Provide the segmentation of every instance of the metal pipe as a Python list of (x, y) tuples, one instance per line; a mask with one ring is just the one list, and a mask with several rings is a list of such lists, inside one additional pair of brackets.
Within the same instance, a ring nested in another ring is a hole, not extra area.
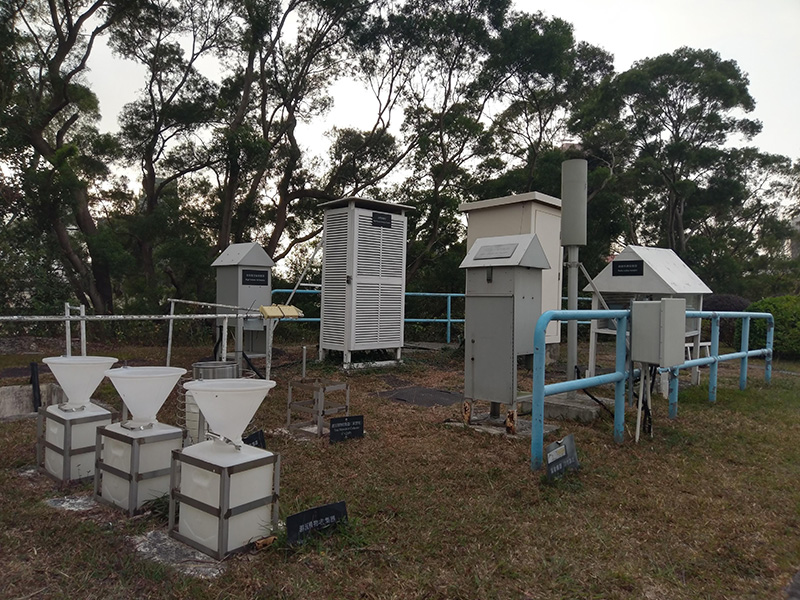
[[(711, 320), (711, 341), (710, 352), (712, 356), (717, 357), (719, 354), (719, 328), (720, 316), (714, 315)], [(714, 361), (710, 366), (709, 371), (709, 402), (716, 402), (718, 370), (718, 361)]]
[(168, 298), (169, 301), (183, 304), (219, 308), (228, 308), (251, 313), (259, 313), (259, 309), (250, 307), (240, 307), (235, 305), (231, 305), (214, 303), (194, 301), (178, 299)]
[[(560, 384), (552, 384), (545, 390), (545, 350), (546, 330), (550, 321), (555, 319), (559, 320), (613, 318), (618, 319), (624, 317), (627, 322), (629, 310), (597, 311), (574, 311), (552, 310), (542, 314), (537, 321), (534, 336), (534, 360), (531, 423), (531, 470), (539, 470), (543, 465), (543, 449), (544, 427), (543, 419), (544, 409), (544, 396), (555, 393), (552, 386), (564, 385), (571, 386), (578, 386), (571, 389), (582, 389), (596, 385), (597, 377), (606, 378), (610, 375), (604, 375)], [(628, 377), (623, 367), (622, 378)], [(609, 376), (615, 378), (620, 374), (614, 373)], [(624, 410), (619, 412), (624, 416)]]
[(668, 395), (669, 399), (669, 419), (677, 419), (678, 395), (678, 368), (671, 368), (669, 371), (669, 391)]
[(64, 306), (65, 316), (66, 345), (66, 356), (69, 357), (72, 355), (71, 346), (71, 317), (70, 306), (68, 302), (65, 302)]
[[(166, 362), (166, 366), (170, 366), (171, 360), (171, 353), (172, 347), (173, 333), (174, 319), (170, 319), (168, 326), (168, 340)], [(175, 302), (174, 300), (170, 299), (170, 316), (174, 316)]]
[(739, 386), (740, 390), (745, 390), (746, 386), (748, 359), (747, 353), (749, 349), (749, 341), (750, 319), (751, 318), (747, 317), (742, 319), (741, 340), (740, 350), (746, 354), (740, 360), (740, 371)]
[(766, 339), (766, 347), (769, 352), (765, 361), (765, 381), (769, 384), (771, 380), (772, 364), (772, 353), (774, 337), (774, 319), (771, 314), (768, 321)]
[(35, 315), (29, 316), (24, 315), (8, 316), (0, 315), (0, 322), (68, 322), (84, 320), (88, 322), (95, 321), (135, 321), (148, 320), (152, 321), (173, 319), (178, 320), (191, 320), (214, 319), (225, 317), (236, 318), (242, 315), (234, 314), (192, 314), (190, 315), (100, 315), (72, 316), (67, 315), (61, 316), (56, 315), (50, 316), (39, 316)]
[[(81, 353), (82, 357), (87, 355), (86, 334), (86, 325), (85, 320), (81, 319), (80, 324)], [(85, 310), (85, 306), (81, 304), (80, 307), (80, 313), (81, 317), (85, 317), (86, 313)]]
[[(222, 338), (220, 346), (221, 350), (220, 356), (222, 361), (227, 361), (227, 347), (228, 325), (228, 315), (223, 318), (223, 323), (222, 330), (221, 334)], [(241, 372), (240, 370), (241, 366), (237, 364), (237, 369)]]
[(452, 296), (448, 294), (446, 301), (446, 316), (447, 320), (446, 331), (446, 342), (449, 344), (451, 341), (451, 300)]
[[(236, 337), (234, 341), (235, 347), (235, 360), (238, 366), (240, 374), (243, 370), (243, 332), (244, 330), (243, 326), (244, 318), (241, 316), (237, 316), (236, 321)], [(227, 327), (223, 328), (227, 331)]]
[(545, 385), (544, 388), (544, 397), (557, 394), (575, 391), (597, 386), (614, 383), (615, 384), (624, 379), (624, 374), (616, 372), (579, 379), (563, 381)]
[[(626, 380), (628, 376), (626, 371), (628, 366), (627, 355), (627, 347), (626, 342), (628, 326), (628, 315), (617, 317), (616, 332), (617, 330), (616, 343), (616, 363), (615, 367), (617, 372), (622, 375), (615, 385), (614, 439), (616, 443), (622, 443), (624, 439), (625, 392)], [(620, 335), (619, 331), (624, 332)]]
[[(577, 245), (571, 245), (567, 247), (568, 259), (567, 263), (568, 267), (568, 310), (573, 311), (578, 310), (578, 270), (579, 248)], [(578, 362), (577, 356), (578, 352), (577, 344), (578, 325), (576, 320), (569, 320), (567, 324), (567, 378), (571, 380), (576, 378), (576, 370)]]

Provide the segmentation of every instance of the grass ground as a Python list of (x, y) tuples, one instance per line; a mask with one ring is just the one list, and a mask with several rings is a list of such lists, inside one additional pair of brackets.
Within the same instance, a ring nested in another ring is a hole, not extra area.
[[(116, 509), (100, 506), (86, 513), (58, 512), (41, 501), (63, 495), (48, 478), (25, 473), (34, 463), (34, 421), (0, 422), (0, 598), (360, 598), (497, 599), (627, 598), (664, 599), (779, 598), (800, 566), (800, 368), (794, 363), (777, 363), (771, 386), (764, 385), (760, 361), (754, 361), (747, 391), (739, 392), (735, 366), (723, 368), (716, 405), (707, 404), (707, 386), (681, 386), (678, 420), (668, 421), (666, 399), (655, 400), (655, 436), (635, 445), (628, 435), (622, 446), (613, 443), (611, 419), (604, 417), (589, 425), (562, 422), (559, 436), (574, 433), (582, 469), (552, 484), (529, 470), (529, 441), (495, 437), (443, 424), (458, 417), (459, 407), (420, 408), (377, 397), (376, 392), (412, 384), (461, 391), (463, 359), (454, 351), (410, 353), (403, 367), (350, 374), (352, 414), (365, 415), (366, 438), (330, 446), (325, 439), (304, 443), (268, 434), (268, 448), (283, 455), (281, 507), (282, 517), (320, 504), (346, 500), (350, 525), (317, 536), (296, 549), (281, 541), (261, 552), (240, 554), (228, 559), (226, 572), (215, 580), (195, 579), (136, 555), (128, 537), (167, 526), (163, 517), (152, 513), (129, 520)], [(279, 383), (258, 412), (256, 424), (268, 432), (284, 424), (287, 381), (299, 376), (300, 347), (290, 345), (277, 355), (273, 376)], [(134, 364), (163, 364), (163, 348), (93, 347), (92, 353), (111, 354)], [(48, 353), (39, 347), (38, 354), (0, 356), (0, 369), (26, 365)], [(171, 363), (188, 367), (208, 349), (178, 348)], [(163, 422), (178, 423), (178, 398), (174, 393), (158, 416)], [(119, 408), (119, 401), (110, 383), (104, 383), (95, 396)], [(330, 365), (311, 365), (311, 373), (345, 378)], [(90, 495), (90, 486), (74, 486), (66, 493)]]

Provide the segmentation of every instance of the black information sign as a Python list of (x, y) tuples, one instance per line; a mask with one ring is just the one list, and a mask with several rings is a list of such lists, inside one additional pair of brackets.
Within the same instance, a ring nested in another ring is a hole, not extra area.
[(644, 276), (644, 264), (643, 260), (621, 260), (619, 261), (612, 261), (612, 276)]
[(350, 439), (359, 438), (364, 438), (364, 418), (362, 414), (357, 416), (351, 416), (332, 418), (330, 422), (330, 443), (334, 443)]
[(391, 228), (392, 226), (392, 215), (387, 213), (373, 212), (372, 215), (372, 226), (376, 227)]
[(289, 544), (295, 544), (301, 542), (312, 532), (331, 527), (340, 523), (346, 523), (348, 519), (347, 513), (346, 502), (342, 501), (310, 509), (288, 516), (286, 520), (287, 540)]
[(573, 434), (569, 434), (561, 440), (555, 442), (547, 446), (545, 452), (546, 460), (547, 476), (551, 479), (562, 476), (568, 470), (577, 470), (580, 466), (578, 461)]
[(243, 443), (247, 445), (259, 448), (266, 450), (266, 442), (265, 435), (263, 430), (259, 430), (243, 438)]
[(269, 270), (262, 270), (242, 269), (242, 285), (261, 286), (269, 286)]

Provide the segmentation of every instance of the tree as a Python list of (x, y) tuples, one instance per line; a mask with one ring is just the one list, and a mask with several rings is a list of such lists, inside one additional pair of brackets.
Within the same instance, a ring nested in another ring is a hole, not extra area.
[(621, 103), (623, 127), (630, 137), (635, 153), (631, 167), (639, 183), (633, 213), (640, 227), (639, 234), (645, 242), (671, 248), (680, 256), (686, 255), (688, 238), (697, 233), (703, 211), (692, 211), (700, 195), (711, 186), (720, 185), (721, 181), (712, 177), (731, 156), (726, 144), (736, 134), (749, 139), (761, 130), (760, 122), (740, 117), (739, 112), (751, 112), (756, 104), (748, 90), (749, 81), (733, 61), (725, 61), (714, 51), (680, 48), (673, 53), (637, 62), (630, 70), (620, 75), (615, 82)]
[(137, 2), (104, 0), (66, 2), (62, 3), (10, 0), (4, 6), (0, 80), (2, 84), (0, 122), (2, 159), (21, 175), (23, 197), (15, 209), (17, 214), (33, 220), (41, 231), (46, 231), (59, 248), (59, 259), (76, 296), (92, 305), (98, 314), (113, 310), (111, 276), (106, 258), (107, 244), (103, 244), (103, 234), (92, 213), (92, 179), (103, 175), (104, 168), (92, 157), (92, 146), (99, 138), (91, 123), (98, 118), (97, 99), (81, 80), (96, 40), (128, 11), (135, 9)]
[[(141, 171), (141, 198), (127, 214), (117, 213), (118, 219), (126, 225), (118, 231), (127, 238), (131, 253), (136, 259), (138, 272), (129, 275), (142, 281), (135, 287), (150, 300), (144, 304), (152, 310), (163, 300), (161, 282), (169, 281), (176, 291), (184, 287), (175, 277), (175, 268), (164, 262), (158, 275), (155, 256), (159, 245), (175, 238), (175, 232), (165, 227), (167, 214), (180, 198), (175, 189), (179, 181), (187, 183), (191, 175), (207, 168), (217, 159), (211, 149), (212, 128), (215, 122), (218, 87), (199, 71), (198, 63), (232, 44), (228, 25), (232, 10), (222, 0), (153, 0), (139, 10), (127, 12), (113, 30), (110, 46), (122, 57), (141, 63), (146, 69), (144, 85), (138, 98), (125, 106), (119, 120), (122, 156), (128, 164), (137, 164)], [(169, 195), (171, 207), (159, 208)]]
[(765, 278), (765, 265), (779, 263), (787, 234), (786, 223), (780, 216), (780, 201), (788, 195), (787, 175), (790, 164), (788, 158), (764, 154), (753, 148), (736, 148), (731, 144), (738, 136), (748, 140), (760, 130), (760, 124), (743, 116), (754, 108), (747, 78), (733, 61), (724, 61), (714, 51), (680, 48), (673, 53), (639, 61), (629, 71), (605, 80), (578, 108), (571, 119), (572, 130), (581, 133), (583, 147), (588, 156), (607, 171), (602, 193), (622, 199), (625, 228), (619, 238), (620, 244), (632, 243), (672, 248), (717, 292), (750, 295)]
[(410, 214), (407, 276), (411, 281), (422, 267), (439, 261), (462, 236), (462, 228), (457, 212), (458, 205), (474, 198), (475, 176), (483, 166), (491, 169), (496, 166), (487, 161), (493, 153), (487, 130), (486, 110), (493, 91), (480, 76), (488, 59), (491, 40), (503, 26), (509, 6), (507, 0), (453, 0), (435, 5), (410, 3), (406, 14), (413, 20), (414, 28), (409, 28), (424, 53), (413, 79), (403, 127), (407, 135), (413, 136), (418, 142), (407, 164), (412, 173), (397, 190), (397, 198), (417, 209)]
[(491, 55), (483, 76), (490, 79), (497, 99), (503, 101), (501, 109), (493, 121), (491, 135), (508, 164), (503, 178), (508, 192), (520, 193), (534, 190), (538, 160), (542, 153), (550, 150), (567, 135), (567, 120), (575, 106), (605, 78), (613, 73), (612, 57), (604, 50), (575, 40), (571, 24), (556, 18), (550, 19), (540, 14), (513, 13), (492, 46)]

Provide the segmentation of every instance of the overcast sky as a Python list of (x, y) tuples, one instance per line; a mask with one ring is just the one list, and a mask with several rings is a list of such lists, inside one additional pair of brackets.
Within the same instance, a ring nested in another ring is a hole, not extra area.
[[(756, 110), (748, 116), (762, 120), (764, 130), (751, 142), (764, 151), (800, 159), (800, 0), (515, 0), (516, 8), (529, 12), (541, 11), (547, 15), (559, 17), (573, 24), (577, 39), (602, 47), (613, 55), (618, 73), (628, 69), (635, 61), (671, 52), (682, 46), (715, 50), (725, 59), (734, 59), (750, 79), (750, 91), (757, 103)], [(113, 60), (105, 47), (98, 47), (88, 76), (100, 98), (103, 117), (101, 130), (114, 130), (120, 109), (142, 85), (144, 73), (142, 68), (128, 61)], [(339, 84), (333, 112), (326, 121), (330, 124), (364, 126), (357, 117), (365, 111), (353, 111), (352, 86)]]
[(751, 95), (756, 99), (756, 110), (749, 115), (763, 122), (763, 131), (751, 142), (763, 151), (790, 156), (800, 160), (800, 0), (515, 0), (516, 7), (527, 12), (541, 11), (547, 15), (561, 18), (573, 24), (576, 38), (601, 47), (614, 55), (616, 71), (620, 72), (628, 69), (635, 61), (671, 52), (682, 46), (716, 50), (724, 60), (736, 60), (741, 70), (749, 76)]

